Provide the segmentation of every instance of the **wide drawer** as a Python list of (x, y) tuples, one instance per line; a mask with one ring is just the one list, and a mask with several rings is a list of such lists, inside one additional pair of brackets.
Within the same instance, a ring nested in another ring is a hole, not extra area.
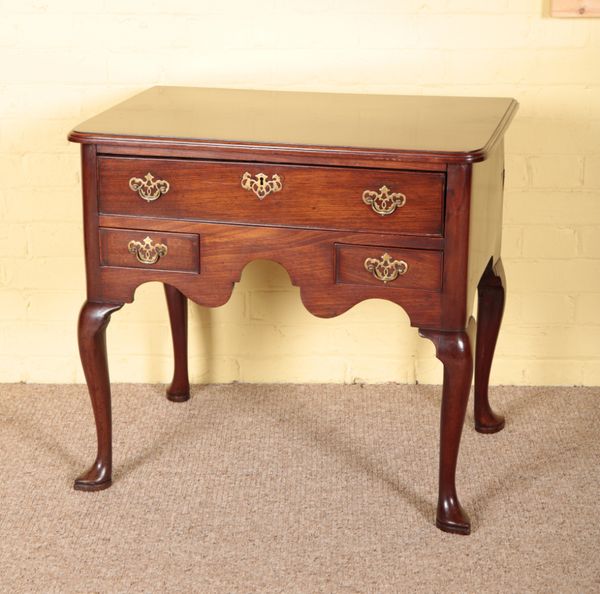
[(363, 285), (372, 285), (391, 288), (409, 288), (438, 291), (442, 288), (442, 270), (443, 256), (441, 251), (382, 247), (374, 246), (336, 244), (336, 283)]
[(192, 234), (161, 232), (149, 230), (145, 231), (125, 229), (99, 228), (100, 256), (101, 266), (129, 267), (181, 272), (199, 272), (199, 254), (198, 235)]
[(419, 172), (391, 170), (272, 165), (252, 163), (231, 163), (169, 159), (145, 159), (110, 157), (99, 157), (99, 211), (104, 214), (112, 214), (240, 223), (437, 236), (442, 236), (445, 174), (437, 172)]

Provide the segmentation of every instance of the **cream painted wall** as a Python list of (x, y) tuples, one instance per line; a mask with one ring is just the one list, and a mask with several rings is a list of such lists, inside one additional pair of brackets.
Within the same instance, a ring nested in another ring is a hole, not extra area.
[[(74, 124), (149, 86), (157, 84), (392, 93), (515, 96), (522, 107), (508, 135), (504, 241), (504, 260), (509, 282), (509, 298), (491, 381), (508, 384), (600, 384), (600, 19), (569, 20), (544, 18), (541, 0), (305, 0), (301, 2), (221, 0), (214, 2), (183, 0), (0, 0), (0, 381), (82, 382), (75, 337), (76, 315), (85, 295), (80, 197), (79, 146), (67, 144), (66, 134)], [(249, 264), (229, 304), (215, 310), (191, 307), (191, 371), (193, 382), (265, 381), (316, 382), (440, 382), (441, 369), (428, 342), (418, 338), (401, 309), (382, 301), (365, 302), (334, 320), (319, 320), (304, 311), (285, 271), (270, 262)], [(108, 334), (112, 381), (167, 382), (171, 367), (170, 340), (161, 287), (153, 284), (139, 288), (135, 303), (114, 315)]]

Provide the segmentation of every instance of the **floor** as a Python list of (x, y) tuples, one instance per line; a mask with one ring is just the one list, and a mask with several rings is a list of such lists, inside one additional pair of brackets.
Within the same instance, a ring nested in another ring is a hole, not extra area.
[(113, 390), (115, 469), (113, 487), (98, 493), (74, 492), (71, 480), (94, 460), (95, 440), (90, 404), (84, 386), (0, 384), (0, 592), (396, 593), (402, 592), (600, 592), (600, 388), (545, 387), (501, 387), (492, 389), (493, 405), (508, 418), (504, 432), (482, 436), (473, 430), (472, 414), (466, 422), (459, 462), (459, 494), (474, 523), (471, 537), (444, 534), (434, 527), (440, 388), (436, 386), (376, 385), (257, 385), (243, 384), (194, 386), (191, 401), (175, 404), (164, 399), (164, 385), (114, 385)]

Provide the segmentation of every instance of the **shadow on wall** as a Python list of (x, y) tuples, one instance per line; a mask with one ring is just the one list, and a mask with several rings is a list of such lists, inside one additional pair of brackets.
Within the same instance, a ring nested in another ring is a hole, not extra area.
[(409, 331), (409, 320), (404, 311), (395, 304), (380, 300), (367, 300), (336, 318), (324, 319), (313, 316), (302, 305), (299, 288), (291, 285), (290, 278), (283, 267), (273, 261), (257, 260), (246, 266), (229, 302), (222, 307), (209, 309), (191, 305), (190, 341), (193, 365), (199, 382), (228, 381), (272, 382), (330, 382), (397, 381), (414, 383), (414, 363), (415, 343), (418, 338), (416, 330)]

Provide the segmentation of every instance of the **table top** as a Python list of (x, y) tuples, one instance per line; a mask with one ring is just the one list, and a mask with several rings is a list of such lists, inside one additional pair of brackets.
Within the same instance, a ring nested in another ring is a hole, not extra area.
[(112, 139), (154, 139), (192, 142), (200, 144), (213, 141), (268, 146), (306, 146), (382, 149), (394, 151), (462, 154), (481, 159), (502, 135), (516, 111), (518, 103), (510, 98), (375, 95), (157, 86), (149, 89), (76, 126), (69, 136), (71, 140), (82, 142), (108, 142)]

